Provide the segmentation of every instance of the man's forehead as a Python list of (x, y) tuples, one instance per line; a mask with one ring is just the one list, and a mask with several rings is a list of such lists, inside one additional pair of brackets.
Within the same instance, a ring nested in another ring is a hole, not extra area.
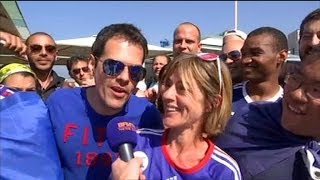
[(44, 42), (46, 43), (50, 42), (48, 43), (53, 44), (55, 45), (55, 41), (53, 39), (46, 35), (38, 34), (40, 35), (35, 35), (30, 38), (29, 40), (29, 44), (36, 43), (40, 43)]
[(243, 48), (258, 49), (262, 47), (272, 47), (275, 45), (271, 43), (258, 42), (254, 42), (250, 41), (252, 42), (245, 42), (243, 46)]

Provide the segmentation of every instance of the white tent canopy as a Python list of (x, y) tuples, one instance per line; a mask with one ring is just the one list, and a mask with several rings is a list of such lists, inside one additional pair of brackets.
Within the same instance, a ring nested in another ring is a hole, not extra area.
[(221, 50), (222, 46), (222, 36), (208, 36), (210, 37), (206, 37), (202, 39), (200, 43), (201, 43), (202, 47), (202, 52), (212, 52), (217, 53), (219, 54)]
[[(83, 54), (90, 54), (91, 50), (91, 46), (92, 46), (96, 38), (96, 35), (95, 35), (88, 37), (71, 39), (61, 40), (57, 40), (56, 43), (58, 47), (58, 54), (60, 58), (60, 59), (67, 58), (80, 53)], [(158, 46), (148, 44), (148, 48), (149, 52), (148, 58), (153, 57), (157, 55), (163, 54), (167, 54), (172, 52), (172, 49), (168, 48), (165, 48)]]

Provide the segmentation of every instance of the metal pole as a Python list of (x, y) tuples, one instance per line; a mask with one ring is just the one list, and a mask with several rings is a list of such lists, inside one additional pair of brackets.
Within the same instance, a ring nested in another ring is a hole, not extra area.
[(235, 0), (234, 6), (236, 7), (234, 7), (235, 11), (234, 13), (235, 17), (235, 27), (233, 28), (237, 29), (238, 25), (238, 13), (237, 0)]

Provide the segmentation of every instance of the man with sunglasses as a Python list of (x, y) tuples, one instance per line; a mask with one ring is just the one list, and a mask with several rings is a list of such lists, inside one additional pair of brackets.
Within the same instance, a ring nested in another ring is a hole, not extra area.
[(69, 72), (70, 77), (76, 81), (73, 83), (67, 82), (67, 87), (72, 87), (87, 86), (91, 86), (95, 85), (95, 83), (93, 75), (93, 69), (90, 68), (90, 58), (89, 56), (81, 55), (75, 55), (68, 59), (66, 65)]
[(245, 33), (239, 30), (229, 30), (224, 33), (222, 50), (222, 54), (220, 55), (220, 59), (225, 62), (229, 69), (232, 77), (233, 85), (235, 85), (242, 82), (243, 78), (242, 79), (241, 59), (241, 53), (240, 51), (242, 47), (247, 36)]
[(53, 38), (49, 34), (42, 32), (37, 32), (30, 35), (26, 40), (26, 47), (27, 45), (26, 55), (31, 69), (36, 75), (38, 80), (37, 89), (38, 94), (45, 100), (49, 97), (50, 94), (54, 92), (57, 88), (62, 87), (65, 79), (57, 75), (57, 74), (53, 69), (54, 64), (57, 59), (57, 50), (55, 42)]
[(53, 93), (48, 99), (47, 104), (54, 129), (65, 177), (65, 179), (107, 179), (111, 171), (111, 164), (119, 155), (112, 152), (107, 142), (106, 135), (106, 128), (109, 122), (115, 118), (121, 116), (128, 117), (125, 119), (132, 119), (132, 123), (138, 128), (150, 128), (163, 129), (161, 117), (159, 112), (154, 105), (144, 98), (139, 98), (132, 94), (138, 82), (144, 78), (146, 72), (142, 65), (148, 53), (147, 45), (147, 41), (138, 28), (130, 24), (113, 24), (104, 28), (99, 32), (91, 49), (91, 59), (94, 63), (94, 68), (95, 86), (75, 88), (62, 88)]

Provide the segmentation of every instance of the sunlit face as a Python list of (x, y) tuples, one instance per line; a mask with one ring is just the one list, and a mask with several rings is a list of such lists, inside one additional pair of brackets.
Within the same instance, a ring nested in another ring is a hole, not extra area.
[(200, 52), (201, 48), (199, 37), (200, 36), (198, 31), (194, 26), (187, 24), (183, 24), (178, 27), (174, 36), (173, 48), (173, 52), (174, 56), (176, 56), (182, 52), (187, 53), (196, 53)]
[(167, 58), (164, 56), (159, 56), (155, 57), (155, 58), (153, 62), (153, 69), (156, 76), (158, 77), (161, 69), (162, 69), (162, 67), (168, 63)]
[(75, 79), (76, 82), (81, 85), (84, 83), (81, 83), (87, 80), (93, 78), (93, 71), (89, 68), (88, 64), (89, 66), (88, 62), (84, 61), (78, 61), (73, 64), (70, 71), (73, 79)]
[(56, 47), (54, 40), (49, 37), (45, 35), (35, 35), (29, 39), (26, 52), (29, 62), (31, 68), (43, 71), (49, 71), (51, 70), (53, 66), (57, 56), (57, 52)]
[(32, 75), (26, 76), (25, 76), (20, 73), (15, 73), (10, 75), (4, 80), (3, 84), (12, 89), (14, 89), (20, 91), (35, 91), (36, 89), (36, 80)]
[[(161, 86), (160, 91), (162, 98), (164, 110), (163, 123), (165, 127), (170, 128), (179, 128), (184, 129), (194, 127), (200, 128), (202, 122), (204, 111), (204, 101), (205, 103), (204, 97), (195, 81), (191, 82), (190, 87), (186, 87), (183, 85), (180, 74), (177, 71), (171, 75)], [(191, 91), (191, 87), (192, 89), (192, 93)]]
[[(225, 37), (224, 38), (224, 44), (222, 48), (222, 53), (226, 54), (236, 50), (241, 51), (241, 49), (244, 43), (244, 40), (238, 36), (234, 35), (230, 35)], [(242, 69), (241, 62), (241, 55), (239, 59), (233, 59), (227, 58), (225, 62), (229, 69), (232, 76), (232, 79), (234, 83), (237, 80), (242, 79), (242, 72), (241, 67)]]
[[(304, 63), (303, 62), (301, 71), (297, 73), (296, 79), (298, 79), (303, 82), (298, 88), (294, 89), (289, 83), (285, 85), (285, 91), (283, 100), (283, 104), (282, 125), (288, 130), (298, 135), (309, 136), (317, 138), (320, 138), (320, 98), (318, 97), (320, 93), (320, 59), (308, 64)], [(312, 98), (310, 95), (310, 91), (313, 96), (319, 98)], [(306, 91), (308, 92), (306, 95)]]
[(277, 58), (278, 52), (274, 51), (274, 46), (275, 42), (272, 36), (264, 34), (253, 36), (247, 38), (241, 50), (242, 58), (241, 63), (242, 61), (243, 78), (252, 81), (256, 81), (260, 82), (273, 76), (279, 72), (278, 56)]
[(124, 105), (128, 100), (131, 94), (135, 88), (137, 84), (137, 82), (132, 81), (129, 76), (128, 66), (126, 66), (122, 72), (118, 76), (114, 77), (108, 76), (104, 73), (103, 68), (103, 62), (107, 59), (113, 59), (122, 62), (127, 65), (142, 65), (143, 62), (144, 52), (142, 47), (138, 45), (132, 44), (122, 38), (118, 37), (115, 37), (107, 41), (104, 48), (104, 52), (101, 57), (98, 57), (97, 64), (95, 71), (95, 76), (96, 88), (99, 96), (104, 104), (108, 109), (109, 112), (118, 112), (122, 109)]
[(315, 21), (310, 21), (310, 22), (305, 24), (304, 27), (304, 31), (299, 41), (299, 54), (301, 59), (304, 59), (304, 56), (308, 54), (310, 54), (309, 53), (311, 49), (317, 46), (320, 46), (320, 20), (313, 20)]

